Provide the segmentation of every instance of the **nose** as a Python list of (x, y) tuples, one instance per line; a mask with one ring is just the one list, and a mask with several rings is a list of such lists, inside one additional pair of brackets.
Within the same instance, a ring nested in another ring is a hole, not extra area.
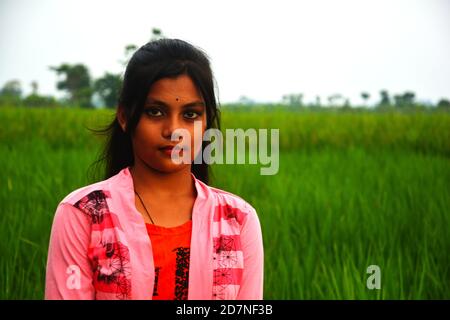
[[(163, 124), (162, 131), (162, 136), (167, 139), (170, 140), (173, 132), (177, 129), (180, 128), (180, 124), (176, 116), (174, 114), (173, 116), (166, 118)], [(181, 141), (181, 136), (180, 139)]]

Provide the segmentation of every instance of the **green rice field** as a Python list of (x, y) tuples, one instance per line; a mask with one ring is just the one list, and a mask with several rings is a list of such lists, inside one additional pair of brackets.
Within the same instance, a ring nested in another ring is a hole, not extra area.
[[(212, 165), (213, 179), (210, 184), (241, 196), (256, 208), (262, 225), (265, 254), (264, 299), (450, 299), (450, 113), (303, 112), (286, 111), (230, 111), (223, 109), (222, 114), (222, 128), (278, 128), (280, 136), (280, 166), (277, 175), (260, 176), (261, 165)], [(0, 299), (43, 299), (47, 250), (52, 220), (57, 204), (71, 191), (93, 181), (88, 170), (100, 151), (103, 139), (95, 136), (86, 128), (98, 128), (112, 119), (113, 113), (105, 110), (0, 108)], [(369, 265), (378, 265), (381, 273), (381, 289), (369, 289), (366, 285)]]

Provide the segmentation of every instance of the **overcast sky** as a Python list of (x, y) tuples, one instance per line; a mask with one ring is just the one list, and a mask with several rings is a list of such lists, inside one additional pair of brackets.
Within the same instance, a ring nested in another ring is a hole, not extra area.
[(149, 40), (152, 28), (160, 28), (167, 37), (183, 39), (203, 49), (210, 56), (222, 103), (234, 101), (243, 95), (258, 101), (278, 101), (287, 93), (303, 93), (307, 103), (313, 101), (318, 94), (325, 101), (330, 94), (341, 93), (353, 103), (361, 103), (360, 94), (363, 90), (372, 94), (371, 102), (379, 101), (379, 90), (386, 89), (394, 95), (409, 90), (415, 91), (419, 100), (435, 102), (444, 97), (450, 98), (450, 0), (376, 0), (246, 1), (242, 0), (212, 1), (160, 1), (14, 0), (0, 0), (0, 86), (10, 79), (20, 79), (25, 95), (31, 92), (31, 81), (38, 80), (40, 93), (61, 96), (55, 88), (57, 77), (47, 66), (65, 63), (83, 63), (88, 66), (93, 77), (100, 77), (107, 71), (122, 73), (124, 70), (119, 61), (127, 44), (143, 45)]

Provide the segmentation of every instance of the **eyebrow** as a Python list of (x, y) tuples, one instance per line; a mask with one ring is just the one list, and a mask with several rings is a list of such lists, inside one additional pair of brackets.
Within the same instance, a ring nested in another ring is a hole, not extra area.
[[(156, 104), (166, 107), (164, 108), (169, 108), (169, 106), (166, 102), (155, 99), (150, 99), (146, 101), (145, 106), (152, 105), (152, 104)], [(183, 105), (181, 108), (184, 109), (192, 107), (199, 106), (205, 107), (205, 103), (201, 101), (194, 101)]]

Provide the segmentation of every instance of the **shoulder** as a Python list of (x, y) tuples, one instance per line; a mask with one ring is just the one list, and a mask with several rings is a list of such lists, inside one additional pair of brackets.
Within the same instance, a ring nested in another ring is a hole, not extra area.
[(242, 225), (246, 220), (253, 219), (258, 219), (256, 210), (249, 202), (245, 200), (241, 197), (233, 193), (214, 187), (208, 186), (209, 190), (213, 194), (216, 201), (216, 215), (218, 215), (225, 219), (229, 218), (230, 216), (235, 217), (238, 222)]
[(84, 186), (74, 190), (68, 194), (61, 200), (59, 204), (69, 204), (74, 205), (84, 198), (88, 197), (97, 193), (100, 191), (105, 194), (109, 193), (109, 184), (107, 179), (102, 181), (98, 182)]
[(84, 186), (74, 190), (65, 196), (59, 203), (55, 214), (65, 216), (71, 214), (75, 214), (83, 213), (89, 219), (91, 223), (101, 223), (106, 214), (110, 213), (111, 204), (114, 208), (113, 194), (121, 198), (117, 201), (121, 203), (123, 190), (119, 189), (126, 181), (126, 177), (124, 172), (120, 172), (114, 176), (104, 180)]
[(127, 187), (130, 182), (128, 170), (124, 169), (115, 175), (107, 179), (84, 186), (74, 190), (68, 194), (60, 201), (59, 205), (64, 204), (68, 204), (79, 208), (84, 207), (97, 210), (99, 206), (104, 205), (105, 207), (107, 198), (111, 198), (111, 194), (121, 195), (123, 192), (123, 187)]
[(227, 204), (235, 206), (244, 209), (254, 209), (252, 205), (241, 197), (233, 193), (217, 188), (209, 186), (208, 187), (210, 190), (215, 196), (219, 201), (220, 204)]

